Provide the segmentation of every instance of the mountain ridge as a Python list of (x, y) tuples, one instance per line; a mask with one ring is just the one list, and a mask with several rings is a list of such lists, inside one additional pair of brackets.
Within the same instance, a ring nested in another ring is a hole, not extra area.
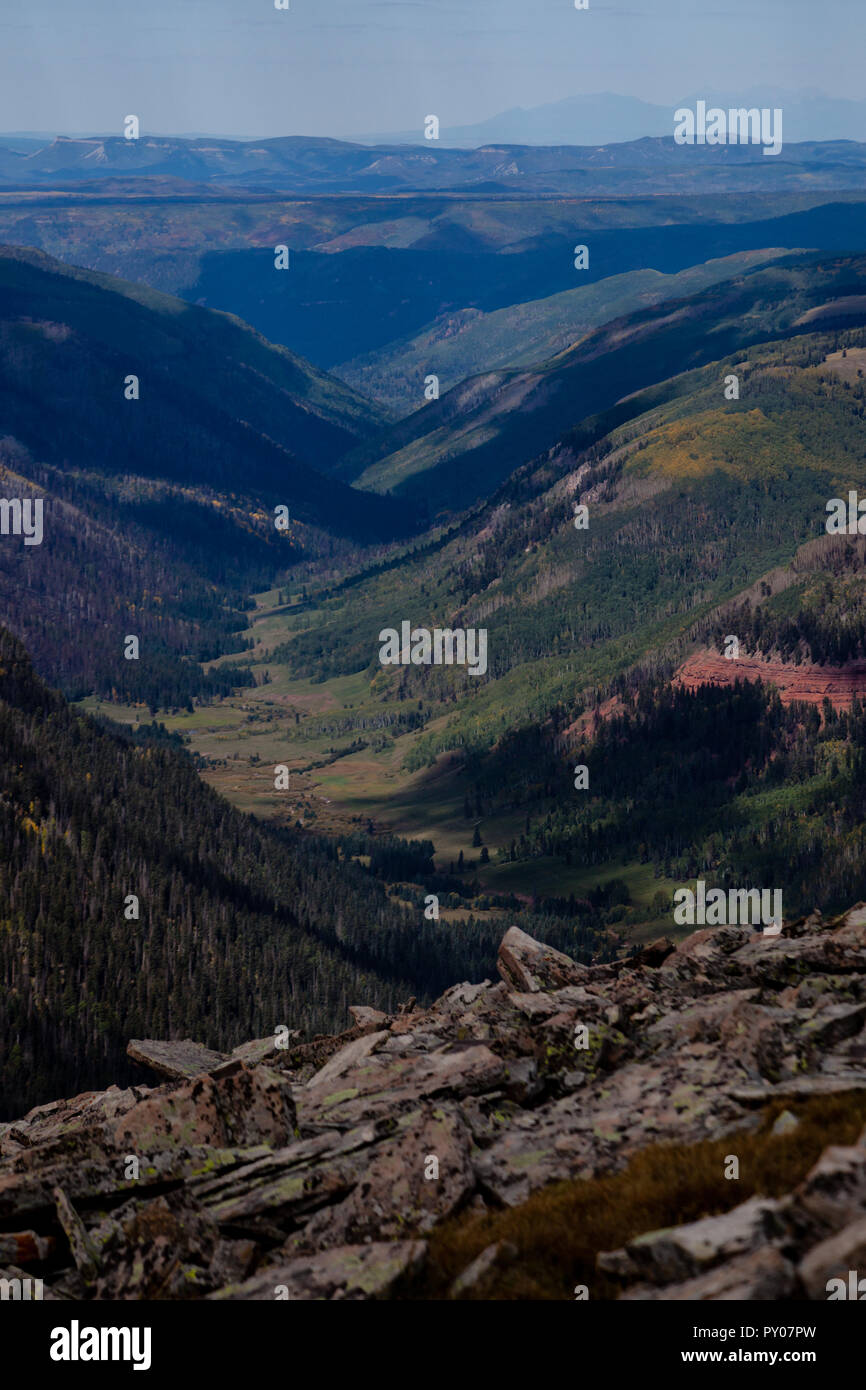
[[(472, 148), (491, 142), (551, 145), (574, 143), (569, 137), (581, 135), (580, 144), (608, 144), (671, 134), (677, 108), (694, 106), (697, 99), (720, 108), (783, 107), (788, 138), (796, 141), (815, 140), (862, 139), (866, 133), (866, 101), (831, 97), (819, 92), (779, 90), (769, 86), (736, 95), (705, 90), (667, 105), (609, 92), (579, 95), (529, 108), (516, 107), (470, 125), (442, 127), (442, 137), (458, 146)], [(370, 143), (423, 143), (423, 130), (362, 137)]]
[(759, 189), (812, 189), (819, 175), (827, 189), (863, 188), (866, 165), (866, 140), (789, 141), (769, 172), (761, 148), (747, 144), (681, 147), (676, 144), (672, 133), (608, 144), (546, 145), (497, 143), (476, 148), (444, 147), (442, 141), (423, 141), (424, 148), (406, 144), (370, 146), (325, 138), (288, 136), (258, 142), (167, 138), (143, 134), (137, 141), (118, 136), (82, 140), (58, 138), (42, 150), (23, 152), (0, 143), (0, 185), (41, 187), (54, 181), (63, 187), (103, 177), (166, 178), (231, 187), (373, 194), (471, 189), (498, 195), (519, 188), (530, 194), (620, 194), (623, 174), (628, 173), (632, 193), (666, 190), (665, 179), (675, 175), (677, 192)]
[[(796, 333), (795, 302), (805, 311), (811, 295), (825, 302), (843, 298), (847, 284), (856, 285), (866, 272), (864, 259), (816, 255), (787, 257), (679, 300), (667, 300), (600, 326), (549, 361), (530, 368), (493, 371), (463, 381), (442, 396), (390, 428), (374, 444), (351, 451), (340, 462), (336, 473), (361, 487), (386, 490), (408, 497), (422, 496), (431, 507), (465, 505), (487, 493), (524, 462), (530, 446), (536, 454), (553, 447), (569, 423), (626, 402), (630, 396), (675, 373), (679, 374), (738, 351), (745, 356), (749, 344)], [(712, 325), (711, 337), (700, 325)]]

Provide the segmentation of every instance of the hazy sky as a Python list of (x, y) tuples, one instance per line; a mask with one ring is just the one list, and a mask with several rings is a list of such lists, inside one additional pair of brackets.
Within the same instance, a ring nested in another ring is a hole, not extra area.
[(609, 90), (669, 105), (688, 94), (719, 89), (731, 94), (751, 88), (820, 89), (837, 97), (863, 98), (866, 18), (863, 0), (590, 0), (590, 11), (576, 11), (572, 0), (290, 0), (290, 11), (275, 11), (273, 0), (0, 0), (0, 131), (120, 132), (124, 115), (138, 114), (143, 132), (210, 132), (229, 135), (327, 134), (336, 136), (415, 128), (433, 111), (446, 127), (478, 121), (513, 106), (532, 106), (574, 95)]

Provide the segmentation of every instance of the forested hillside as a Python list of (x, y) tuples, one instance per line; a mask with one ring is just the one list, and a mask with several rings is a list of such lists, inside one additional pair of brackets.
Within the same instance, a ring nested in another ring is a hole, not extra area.
[[(68, 264), (109, 273), (200, 305), (236, 314), (268, 337), (329, 371), (351, 362), (382, 353), (384, 361), (359, 364), (368, 372), (363, 389), (377, 399), (395, 391), (415, 407), (422, 405), (424, 375), (441, 370), (444, 386), (454, 385), (448, 359), (466, 376), (522, 362), (536, 362), (567, 345), (562, 341), (526, 356), (522, 345), (539, 312), (542, 324), (560, 309), (545, 300), (591, 289), (613, 300), (621, 275), (672, 275), (691, 267), (698, 278), (715, 259), (773, 248), (855, 251), (864, 245), (866, 210), (862, 192), (834, 193), (822, 176), (797, 192), (769, 191), (760, 179), (754, 191), (707, 197), (684, 192), (682, 167), (673, 188), (663, 180), (654, 192), (638, 193), (633, 174), (605, 173), (619, 185), (601, 195), (527, 197), (519, 177), (506, 191), (476, 188), (457, 194), (299, 195), (238, 189), (230, 192), (152, 176), (118, 177), (42, 190), (0, 189), (0, 243), (38, 248)], [(274, 245), (290, 246), (291, 270), (274, 274)], [(574, 246), (581, 241), (591, 250), (587, 270), (575, 271)], [(514, 325), (514, 356), (501, 351), (510, 326)]]
[[(39, 252), (0, 249), (0, 490), (5, 498), (38, 500), (45, 510), (36, 544), (10, 533), (0, 539), (0, 603), (5, 623), (24, 641), (42, 675), (73, 699), (90, 694), (156, 708), (186, 707), (250, 682), (246, 672), (203, 672), (200, 663), (245, 649), (237, 635), (252, 591), (281, 582), (292, 567), (320, 556), (344, 555), (412, 528), (414, 521), (388, 501), (359, 494), (317, 472), (381, 426), (381, 412), (338, 382), (231, 318), (108, 277), (66, 267)], [(139, 641), (140, 659), (125, 659), (125, 641), (130, 634)]]
[[(249, 580), (258, 577), (263, 584), (291, 552), (291, 543), (280, 546), (276, 535), (238, 520), (206, 499), (129, 477), (116, 488), (95, 474), (70, 478), (36, 463), (15, 440), (0, 440), (0, 491), (6, 496), (42, 499), (42, 543), (28, 547), (19, 536), (4, 536), (0, 545), (0, 591), (5, 625), (24, 641), (39, 671), (75, 700), (91, 693), (152, 708), (188, 707), (253, 682), (246, 669), (203, 671), (200, 662), (245, 649), (237, 631), (243, 627)], [(126, 636), (138, 637), (139, 659), (125, 659)]]
[(334, 533), (366, 539), (394, 535), (400, 524), (396, 509), (323, 480), (318, 470), (330, 468), (348, 448), (379, 433), (383, 413), (345, 386), (268, 341), (240, 321), (107, 276), (67, 267), (39, 252), (6, 247), (0, 253), (0, 409), (5, 434), (13, 435), (38, 461), (68, 472), (92, 470), (109, 477), (135, 476), (257, 498), (264, 506), (287, 505), (299, 519), (320, 524)]
[[(556, 710), (548, 728), (506, 738), (493, 756), (474, 760), (468, 771), (484, 814), (492, 819), (522, 791), (527, 824), (522, 832), (498, 852), (500, 864), (565, 862), (587, 866), (631, 862), (654, 864), (665, 879), (685, 884), (700, 878), (719, 886), (772, 885), (784, 890), (785, 914), (838, 910), (841, 902), (866, 896), (866, 707), (857, 699), (849, 712), (797, 704), (783, 707), (776, 692), (756, 683), (721, 689), (705, 686), (694, 692), (673, 689), (663, 677), (635, 673), (614, 684), (615, 711), (569, 735), (571, 711)], [(570, 769), (578, 764), (587, 768), (587, 792), (574, 792)], [(667, 919), (672, 904), (662, 892), (658, 906)]]
[(804, 661), (837, 667), (866, 659), (866, 600), (864, 539), (841, 536), (833, 543), (823, 544), (794, 564), (783, 588), (773, 594), (768, 584), (762, 594), (733, 605), (715, 620), (709, 635), (721, 649), (727, 629), (733, 628), (746, 651), (776, 657), (799, 666)]
[(431, 404), (343, 457), (336, 472), (364, 488), (394, 492), (436, 510), (463, 507), (489, 494), (511, 472), (554, 445), (568, 428), (650, 386), (738, 352), (744, 358), (751, 346), (803, 332), (802, 325), (851, 326), (866, 321), (866, 260), (861, 256), (825, 258), (794, 256), (710, 287), (686, 299), (667, 301), (605, 324), (557, 356), (531, 369), (491, 372), (466, 380)]
[[(583, 892), (587, 883), (635, 879), (642, 864), (658, 879), (659, 913), (670, 912), (669, 884), (703, 874), (785, 884), (794, 910), (838, 905), (866, 893), (857, 838), (863, 714), (782, 706), (766, 689), (677, 693), (669, 681), (688, 653), (736, 633), (743, 655), (762, 651), (795, 661), (838, 662), (863, 655), (862, 539), (826, 534), (828, 500), (866, 489), (863, 425), (866, 414), (866, 330), (838, 328), (761, 344), (655, 385), (571, 429), (434, 542), (343, 587), (316, 589), (278, 626), (285, 639), (267, 651), (268, 667), (284, 669), (289, 693), (311, 679), (352, 699), (287, 733), (295, 757), (325, 723), (346, 738), (320, 783), (330, 797), (372, 786), (371, 764), (393, 789), (396, 766), (404, 786), (397, 811), (419, 834), (426, 806), (452, 862), (459, 844), (486, 887)], [(380, 665), (378, 633), (406, 619), (414, 626), (485, 628), (489, 670), (479, 678), (458, 667)], [(349, 744), (379, 711), (393, 726), (375, 758)], [(641, 912), (622, 897), (624, 926), (646, 922), (651, 882)], [(590, 792), (574, 789), (576, 764), (590, 768)], [(585, 528), (575, 527), (577, 505), (587, 507)], [(826, 319), (807, 313), (803, 330)]]
[[(125, 1048), (129, 1036), (195, 1036), (223, 1049), (273, 1032), (280, 1023), (312, 1032), (344, 1027), (349, 1003), (364, 1002), (392, 1009), (411, 994), (427, 1000), (457, 980), (492, 974), (501, 929), (497, 921), (469, 923), (465, 931), (450, 932), (390, 900), (375, 873), (394, 870), (387, 860), (366, 869), (352, 859), (358, 848), (263, 825), (233, 809), (201, 781), (191, 760), (148, 730), (135, 737), (75, 712), (36, 678), (22, 645), (0, 628), (0, 1087), (4, 1114), (15, 1114), (41, 1100), (130, 1077)], [(563, 917), (548, 936), (586, 958), (594, 943), (591, 912), (583, 926)], [(404, 871), (426, 860), (407, 848), (399, 865)], [(130, 916), (129, 894), (137, 897), (139, 917)]]
[(791, 252), (778, 247), (747, 251), (708, 261), (671, 274), (648, 268), (613, 274), (549, 296), (485, 312), (474, 307), (443, 314), (416, 333), (387, 344), (384, 348), (337, 365), (334, 372), (360, 391), (384, 402), (405, 415), (423, 407), (425, 375), (435, 372), (442, 392), (484, 371), (537, 364), (563, 352), (599, 326), (661, 301), (681, 298)]
[[(826, 500), (866, 484), (862, 437), (866, 408), (866, 261), (801, 255), (602, 326), (536, 370), (513, 369), (456, 388), (417, 420), (384, 429), (402, 448), (366, 465), (364, 483), (405, 488), (402, 504), (324, 477), (310, 464), (350, 473), (375, 454), (383, 417), (358, 397), (229, 318), (16, 252), (0, 258), (4, 491), (45, 501), (42, 545), (3, 536), (0, 582), (10, 634), (3, 637), (0, 736), (3, 761), (0, 969), (6, 1085), (15, 1103), (125, 1076), (127, 1036), (192, 1034), (223, 1049), (279, 1026), (339, 1029), (356, 998), (388, 1007), (491, 972), (503, 914), (583, 959), (613, 953), (669, 912), (671, 883), (690, 880), (784, 883), (789, 910), (840, 906), (866, 894), (860, 871), (864, 714), (783, 705), (763, 686), (687, 692), (670, 684), (679, 660), (735, 631), (744, 649), (819, 662), (863, 655), (862, 548), (825, 535)], [(481, 678), (458, 667), (380, 665), (379, 632), (402, 622), (486, 630), (489, 662)], [(126, 733), (74, 711), (32, 674), (29, 660), (70, 698), (99, 697), (129, 722)], [(416, 539), (426, 507), (476, 496), (490, 495)], [(269, 791), (271, 761), (292, 768), (293, 797)], [(261, 819), (234, 809), (200, 778), (198, 769)], [(424, 917), (427, 893), (441, 897), (442, 919)], [(140, 638), (140, 659), (124, 659), (126, 634)], [(292, 513), (284, 532), (272, 525), (275, 504)], [(124, 398), (128, 373), (140, 378), (140, 399)], [(588, 768), (589, 789), (574, 788), (575, 764)], [(139, 898), (139, 918), (123, 915), (129, 895)], [(138, 728), (148, 707), (165, 725)]]

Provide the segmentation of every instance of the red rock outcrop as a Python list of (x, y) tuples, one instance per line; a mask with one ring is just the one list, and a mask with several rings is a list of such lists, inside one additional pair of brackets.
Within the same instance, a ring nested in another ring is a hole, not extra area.
[(766, 660), (756, 656), (743, 656), (731, 661), (712, 649), (695, 653), (684, 662), (673, 678), (672, 685), (694, 691), (702, 685), (733, 686), (736, 681), (760, 681), (777, 687), (784, 706), (799, 701), (820, 706), (827, 697), (836, 710), (849, 709), (855, 697), (866, 698), (866, 661), (853, 662), (841, 667), (786, 663), (778, 660)]

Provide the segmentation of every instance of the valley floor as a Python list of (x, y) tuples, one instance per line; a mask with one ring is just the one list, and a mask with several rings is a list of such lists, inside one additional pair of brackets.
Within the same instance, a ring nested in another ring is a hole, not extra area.
[[(534, 896), (582, 898), (614, 876), (626, 884), (633, 904), (648, 909), (659, 890), (671, 896), (676, 884), (655, 872), (652, 865), (629, 860), (598, 865), (567, 864), (551, 857), (513, 863), (495, 863), (495, 851), (507, 848), (523, 827), (525, 817), (521, 809), (485, 817), (482, 834), (491, 861), (482, 863), (478, 846), (473, 846), (474, 819), (464, 815), (465, 785), (460, 752), (441, 753), (433, 765), (410, 773), (403, 765), (417, 739), (446, 723), (447, 715), (428, 721), (423, 728), (395, 736), (375, 731), (383, 716), (382, 700), (373, 696), (364, 673), (319, 682), (291, 677), (286, 666), (268, 662), (268, 654), (291, 634), (286, 620), (293, 610), (280, 602), (278, 590), (257, 595), (251, 625), (241, 636), (256, 643), (247, 660), (260, 684), (188, 713), (160, 710), (156, 716), (170, 731), (182, 734), (189, 750), (199, 758), (203, 778), (241, 811), (325, 834), (346, 834), (368, 826), (412, 840), (432, 840), (437, 870), (470, 876), (484, 893), (517, 895), (529, 902)], [(89, 698), (79, 707), (133, 727), (152, 718), (146, 708)], [(289, 790), (274, 790), (274, 767), (281, 765), (289, 769)], [(650, 920), (632, 936), (639, 943), (658, 931), (658, 923)], [(465, 909), (441, 909), (446, 920), (466, 916)]]

